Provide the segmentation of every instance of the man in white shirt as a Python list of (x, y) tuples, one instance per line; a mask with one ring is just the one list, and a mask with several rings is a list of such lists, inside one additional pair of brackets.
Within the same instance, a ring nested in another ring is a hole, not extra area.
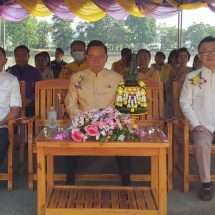
[(20, 111), (21, 103), (21, 99), (19, 83), (16, 77), (4, 71), (3, 68), (7, 61), (6, 54), (4, 49), (0, 47), (0, 166), (7, 152), (8, 147), (9, 143), (8, 131), (7, 124), (10, 119), (14, 119), (19, 115)]
[(193, 140), (195, 149), (195, 154), (199, 170), (200, 180), (202, 182), (202, 186), (199, 195), (199, 199), (208, 201), (212, 199), (212, 187), (210, 175), (211, 155), (211, 148), (212, 144), (215, 139), (215, 72), (215, 37), (205, 37), (200, 43), (198, 47), (199, 58), (202, 63), (202, 68), (187, 74), (182, 90), (180, 98), (180, 104), (185, 117), (190, 121), (191, 129), (191, 136)]

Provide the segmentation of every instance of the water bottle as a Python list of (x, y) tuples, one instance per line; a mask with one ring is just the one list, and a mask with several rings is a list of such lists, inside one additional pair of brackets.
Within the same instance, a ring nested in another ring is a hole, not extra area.
[(56, 128), (57, 127), (56, 123), (57, 117), (57, 113), (55, 109), (54, 110), (54, 106), (53, 108), (52, 106), (48, 112), (48, 127), (51, 128)]

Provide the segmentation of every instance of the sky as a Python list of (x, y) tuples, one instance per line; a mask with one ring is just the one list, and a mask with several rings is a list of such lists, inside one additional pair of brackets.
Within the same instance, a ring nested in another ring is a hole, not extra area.
[[(205, 24), (209, 24), (213, 26), (215, 26), (215, 13), (213, 13), (210, 9), (206, 8), (198, 8), (200, 9), (190, 10), (183, 10), (183, 28), (186, 29), (195, 22), (198, 23), (202, 22)], [(157, 20), (157, 23), (164, 23), (168, 25), (166, 26), (177, 26), (178, 24), (178, 17), (176, 16), (173, 17), (165, 19)]]

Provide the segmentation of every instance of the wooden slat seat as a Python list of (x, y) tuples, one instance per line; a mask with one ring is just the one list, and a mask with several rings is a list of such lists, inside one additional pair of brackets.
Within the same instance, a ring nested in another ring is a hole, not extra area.
[[(78, 209), (87, 209), (92, 208), (90, 209), (95, 209), (95, 213), (97, 208), (101, 212), (102, 209), (107, 209), (120, 210), (124, 209), (138, 210), (136, 211), (143, 210), (157, 210), (157, 203), (154, 196), (152, 191), (150, 188), (136, 187), (129, 187), (125, 188), (119, 187), (86, 187), (80, 187), (75, 186), (70, 188), (66, 187), (65, 188), (61, 186), (62, 187), (55, 187), (49, 194), (49, 199), (47, 199), (47, 209), (64, 209), (68, 208), (69, 211), (71, 208)], [(85, 211), (83, 210), (83, 215)]]

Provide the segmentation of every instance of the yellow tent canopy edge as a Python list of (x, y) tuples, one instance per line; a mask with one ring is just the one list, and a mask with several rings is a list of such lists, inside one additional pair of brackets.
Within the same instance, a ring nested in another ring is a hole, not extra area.
[(42, 1), (43, 0), (32, 0), (34, 1), (28, 0), (17, 0), (15, 1), (19, 4), (31, 14), (31, 15), (41, 17), (45, 17), (53, 14), (52, 13), (47, 7), (46, 7)]

